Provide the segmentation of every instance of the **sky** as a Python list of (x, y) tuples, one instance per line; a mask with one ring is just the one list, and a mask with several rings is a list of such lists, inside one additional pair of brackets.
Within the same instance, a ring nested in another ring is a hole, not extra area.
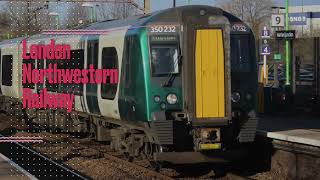
[[(173, 3), (173, 0), (151, 0), (151, 10), (154, 11), (168, 8), (172, 7)], [(295, 6), (304, 4), (305, 5), (320, 5), (320, 0), (289, 0), (290, 4), (290, 5)], [(191, 3), (194, 4), (209, 5), (213, 5), (220, 0), (191, 0)], [(176, 0), (178, 6), (185, 5), (187, 5), (188, 0)], [(274, 0), (277, 6), (284, 6), (284, 4), (285, 0)]]

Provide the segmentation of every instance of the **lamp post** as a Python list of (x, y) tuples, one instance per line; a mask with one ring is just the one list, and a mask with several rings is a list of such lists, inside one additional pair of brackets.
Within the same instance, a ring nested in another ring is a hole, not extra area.
[[(286, 40), (285, 49), (286, 47), (286, 85), (290, 86), (290, 51), (289, 46), (290, 48), (290, 44), (289, 40)], [(288, 31), (289, 29), (289, 0), (285, 0), (286, 13), (285, 13), (286, 15), (286, 19), (285, 17), (286, 21), (285, 30)]]
[(56, 12), (51, 12), (50, 11), (49, 16), (55, 17), (56, 21), (56, 29), (58, 30), (60, 27), (60, 18), (58, 13)]
[(89, 7), (90, 9), (90, 23), (93, 23), (94, 21), (94, 15), (95, 17), (94, 12), (94, 5), (90, 3), (85, 2), (85, 3), (82, 4), (82, 7)]

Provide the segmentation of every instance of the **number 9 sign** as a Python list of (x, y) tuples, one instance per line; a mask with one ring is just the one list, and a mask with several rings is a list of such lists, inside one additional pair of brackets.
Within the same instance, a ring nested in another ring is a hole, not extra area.
[(274, 14), (271, 16), (272, 22), (272, 27), (284, 27), (284, 25), (285, 19), (284, 14)]

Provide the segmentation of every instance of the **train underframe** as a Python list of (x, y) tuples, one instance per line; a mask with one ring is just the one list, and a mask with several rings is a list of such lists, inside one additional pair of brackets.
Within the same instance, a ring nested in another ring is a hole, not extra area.
[[(94, 140), (99, 141), (110, 142), (112, 149), (125, 155), (130, 159), (137, 158), (141, 158), (158, 161), (178, 162), (176, 160), (183, 159), (182, 163), (190, 162), (185, 158), (189, 157), (192, 162), (207, 161), (211, 160), (204, 154), (207, 152), (221, 152), (229, 150), (234, 146), (240, 143), (252, 142), (255, 136), (257, 121), (256, 115), (253, 111), (249, 113), (244, 113), (240, 111), (233, 112), (233, 119), (229, 121), (228, 125), (202, 126), (195, 126), (185, 118), (179, 118), (172, 120), (158, 120), (151, 123), (121, 121), (114, 119), (109, 119), (104, 117), (91, 115), (81, 112), (76, 112), (68, 113), (64, 110), (58, 109), (22, 109), (22, 105), (19, 99), (4, 96), (0, 96), (0, 111), (4, 112), (8, 115), (13, 116), (25, 123), (41, 129), (47, 129), (53, 132), (76, 133), (85, 133), (91, 136)], [(178, 154), (181, 157), (187, 156), (184, 158), (177, 158)], [(192, 155), (187, 153), (197, 153)]]

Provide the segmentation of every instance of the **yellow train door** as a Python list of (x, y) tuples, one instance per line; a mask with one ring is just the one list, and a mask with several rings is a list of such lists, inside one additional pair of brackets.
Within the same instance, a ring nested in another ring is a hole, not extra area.
[(226, 116), (225, 103), (225, 69), (224, 54), (223, 33), (221, 29), (200, 29), (196, 31), (196, 45), (195, 56), (196, 94), (196, 118), (223, 118)]

